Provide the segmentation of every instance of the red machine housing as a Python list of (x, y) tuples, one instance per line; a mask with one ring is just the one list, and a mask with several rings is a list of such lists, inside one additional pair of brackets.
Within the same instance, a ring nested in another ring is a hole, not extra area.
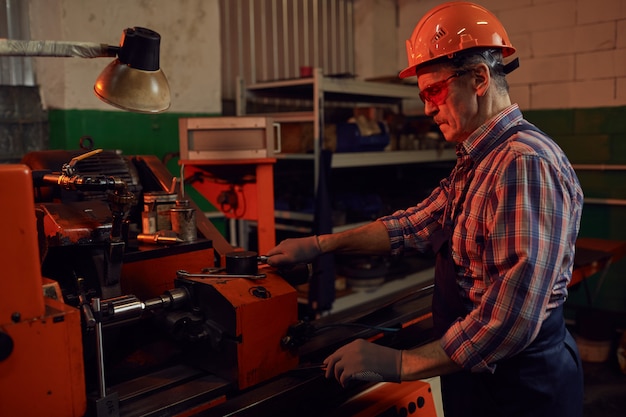
[(192, 295), (192, 303), (207, 316), (215, 318), (215, 324), (222, 334), (219, 353), (203, 344), (193, 347), (189, 353), (196, 365), (230, 381), (236, 381), (239, 389), (245, 389), (296, 367), (299, 359), (295, 353), (284, 346), (280, 341), (285, 337), (287, 328), (297, 322), (297, 294), (295, 289), (274, 273), (269, 272), (264, 279), (253, 280), (223, 277), (218, 279), (188, 278), (177, 280), (176, 285), (186, 287)]
[(44, 295), (40, 265), (31, 173), (25, 165), (0, 165), (0, 193), (8, 198), (0, 207), (0, 225), (4, 234), (0, 248), (0, 262), (3, 266), (2, 281), (3, 290), (0, 294), (0, 331), (3, 335), (1, 344), (4, 358), (0, 358), (0, 416), (43, 416), (76, 417), (85, 415), (87, 401), (85, 390), (80, 311)]

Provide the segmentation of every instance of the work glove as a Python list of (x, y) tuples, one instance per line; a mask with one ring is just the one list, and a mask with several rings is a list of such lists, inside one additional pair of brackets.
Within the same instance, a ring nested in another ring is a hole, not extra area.
[(379, 382), (383, 381), (394, 382), (401, 382), (401, 350), (398, 350), (368, 342), (362, 339), (358, 339), (342, 347), (325, 359), (324, 363), (326, 366), (326, 378), (335, 378), (344, 386), (351, 381), (366, 381)]
[(309, 263), (322, 254), (319, 244), (317, 236), (310, 236), (303, 238), (293, 238), (284, 240), (278, 245), (267, 252), (268, 259), (267, 263), (272, 266), (276, 267), (287, 266), (303, 263)]

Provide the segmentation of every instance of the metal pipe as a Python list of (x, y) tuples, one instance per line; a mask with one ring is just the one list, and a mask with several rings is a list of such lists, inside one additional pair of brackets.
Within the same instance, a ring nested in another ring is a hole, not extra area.
[(353, 74), (355, 73), (354, 54), (354, 42), (353, 38), (354, 32), (354, 6), (352, 1), (347, 2), (347, 11), (346, 20), (347, 28), (346, 47), (347, 51), (344, 53), (348, 59), (346, 69), (348, 72)]
[(273, 79), (279, 79), (279, 61), (278, 35), (277, 31), (278, 21), (277, 7), (276, 0), (272, 0), (271, 6), (272, 10), (272, 40), (273, 70)]
[[(268, 80), (269, 78), (268, 60), (267, 51), (268, 47), (267, 34), (267, 6), (264, 2), (260, 8), (260, 34), (261, 52), (260, 56), (261, 64), (261, 80)], [(252, 82), (256, 82), (256, 80), (252, 80)]]
[(303, 19), (301, 25), (302, 29), (303, 59), (303, 65), (307, 66), (311, 66), (313, 62), (310, 55), (309, 48), (309, 30), (310, 32), (309, 23), (309, 13), (310, 7), (307, 0), (303, 0)]
[[(185, 182), (184, 184), (185, 177), (185, 173), (184, 172), (185, 168), (185, 164), (181, 164), (180, 169), (180, 193), (181, 199), (185, 199)], [(171, 193), (175, 190), (170, 190), (170, 194)]]
[(338, 13), (339, 17), (338, 22), (339, 20), (338, 28), (339, 26), (338, 35), (339, 42), (337, 42), (339, 47), (339, 57), (338, 55), (339, 62), (338, 66), (341, 72), (348, 72), (346, 66), (346, 47), (345, 49), (346, 41), (346, 12), (347, 6), (346, 2), (341, 2)]
[(292, 39), (293, 57), (292, 64), (295, 65), (291, 68), (294, 72), (294, 77), (297, 77), (299, 74), (299, 66), (302, 65), (302, 61), (300, 51), (300, 42), (299, 31), (301, 30), (302, 24), (298, 24), (299, 20), (298, 13), (298, 2), (292, 2)]
[(320, 47), (319, 42), (319, 15), (318, 0), (313, 0), (312, 9), (313, 17), (312, 15), (313, 27), (313, 68), (317, 68), (323, 65), (323, 59), (320, 63), (320, 56), (319, 51)]
[[(620, 164), (573, 164), (572, 166), (574, 170), (585, 171), (626, 171), (626, 165)], [(584, 201), (585, 204), (591, 204), (621, 206), (626, 206), (626, 199), (598, 198), (585, 198)]]
[[(237, 48), (238, 70), (238, 74), (244, 76), (246, 75), (243, 55), (244, 51), (243, 35), (242, 8), (241, 0), (237, 0), (236, 5), (238, 11), (236, 17), (237, 19), (236, 23), (237, 31)], [(250, 79), (249, 76), (245, 78)], [(256, 82), (253, 79), (252, 82)]]
[[(224, 91), (224, 97), (236, 97), (233, 91), (233, 84), (236, 82), (233, 76), (233, 62), (234, 58), (233, 54), (222, 54), (223, 62), (223, 67), (224, 69), (221, 74), (224, 80), (223, 80), (222, 84)], [(231, 42), (234, 42), (231, 36), (232, 26), (228, 23), (231, 23), (231, 11), (230, 7), (233, 2), (221, 2), (221, 6), (220, 9), (223, 14), (222, 22), (226, 22), (221, 27), (224, 45), (231, 45)], [(240, 72), (238, 76), (244, 76)]]
[(67, 190), (81, 190), (85, 191), (102, 190), (109, 190), (124, 189), (127, 185), (121, 178), (117, 177), (98, 175), (99, 176), (79, 175), (74, 175), (70, 176), (62, 174), (49, 173), (51, 174), (45, 174), (41, 179), (43, 184), (57, 185)]
[(251, 72), (250, 74), (250, 78), (253, 82), (257, 82), (256, 65), (257, 65), (256, 48), (255, 40), (256, 36), (255, 22), (256, 12), (253, 0), (249, 0), (249, 4), (248, 8), (249, 12), (248, 20), (249, 24), (249, 45), (250, 45), (248, 58), (250, 59), (250, 63), (248, 67)]
[(0, 56), (36, 56), (59, 57), (77, 57), (86, 58), (109, 57), (115, 57), (120, 48), (115, 46), (110, 46), (105, 44), (88, 42), (76, 42), (54, 41), (43, 40), (39, 41), (33, 40), (22, 40), (0, 39)]
[(337, 66), (337, 45), (340, 40), (337, 35), (338, 30), (337, 9), (336, 0), (331, 0), (329, 7), (330, 7), (329, 13), (330, 27), (329, 29), (330, 39), (336, 40), (329, 42), (330, 46), (329, 50), (330, 54), (330, 73), (334, 74), (338, 73)]
[(612, 170), (621, 171), (626, 170), (626, 165), (610, 164), (575, 164), (571, 166), (576, 170), (596, 170), (603, 171)]
[(146, 300), (143, 302), (143, 306), (144, 310), (148, 311), (161, 308), (162, 309), (176, 309), (180, 307), (186, 303), (189, 298), (189, 294), (186, 289), (186, 288), (182, 287), (166, 291), (165, 293), (158, 297)]
[(321, 65), (323, 69), (325, 74), (330, 74), (330, 61), (329, 57), (330, 49), (328, 46), (329, 33), (328, 22), (328, 17), (327, 2), (322, 0), (321, 7), (321, 15), (320, 13), (322, 36), (322, 48), (323, 48)]
[(139, 300), (136, 296), (131, 294), (102, 300), (98, 299), (100, 311), (100, 316), (99, 323), (105, 322), (114, 322), (127, 321), (141, 318), (144, 312), (159, 309), (175, 309), (180, 307), (188, 300), (189, 294), (185, 288), (175, 288), (164, 292), (160, 297), (151, 298), (144, 301)]
[(112, 300), (108, 300), (111, 304), (109, 312), (114, 317), (119, 320), (124, 320), (126, 319), (140, 317), (143, 311), (144, 307), (143, 303), (134, 295), (128, 295), (126, 296), (119, 297)]
[(603, 204), (605, 205), (626, 206), (626, 199), (620, 199), (600, 198), (585, 198), (584, 201), (585, 204)]
[(288, 2), (285, 0), (283, 0), (281, 9), (282, 13), (281, 19), (282, 19), (283, 56), (282, 57), (284, 74), (282, 76), (286, 79), (291, 77), (289, 71), (291, 62), (290, 58), (289, 49), (289, 38), (292, 38), (289, 35), (289, 23)]

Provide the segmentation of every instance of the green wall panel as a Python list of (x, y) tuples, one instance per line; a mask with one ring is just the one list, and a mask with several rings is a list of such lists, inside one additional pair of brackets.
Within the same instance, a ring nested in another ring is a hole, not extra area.
[(570, 135), (574, 133), (574, 111), (569, 110), (531, 111), (524, 111), (524, 115), (527, 120), (534, 124), (539, 128), (550, 135)]
[[(626, 164), (626, 107), (531, 111), (524, 112), (527, 119), (552, 136), (563, 149), (572, 163), (577, 164)], [(613, 311), (626, 312), (626, 259), (622, 259), (611, 266), (606, 275), (598, 274), (590, 278), (586, 284), (591, 298), (591, 307), (584, 286), (579, 286), (571, 291), (568, 305), (590, 307)], [(584, 207), (579, 236), (618, 240), (626, 240), (626, 205), (618, 205), (587, 203)], [(577, 173), (586, 198), (626, 200), (626, 170), (586, 170), (578, 169)]]
[(611, 137), (608, 135), (599, 135), (582, 134), (578, 135), (552, 135), (553, 139), (558, 142), (561, 147), (568, 156), (572, 163), (585, 164), (589, 164), (606, 163), (611, 160)]
[(604, 171), (579, 170), (577, 174), (582, 187), (585, 192), (585, 198), (602, 198), (623, 199), (626, 195), (626, 172), (614, 170)]
[(127, 112), (87, 110), (49, 110), (50, 132), (50, 149), (78, 149), (80, 137), (89, 136), (94, 140), (94, 147), (110, 150), (120, 150), (126, 155), (146, 154), (155, 155), (161, 158), (168, 154), (178, 152), (178, 119), (182, 117), (205, 117), (211, 115), (203, 114), (185, 114), (177, 113), (143, 114)]
[(622, 107), (613, 107), (609, 108), (581, 109), (572, 110), (574, 114), (574, 121), (575, 133), (580, 134), (594, 134), (599, 132), (609, 134), (623, 134), (626, 130), (626, 120), (624, 116), (626, 108)]

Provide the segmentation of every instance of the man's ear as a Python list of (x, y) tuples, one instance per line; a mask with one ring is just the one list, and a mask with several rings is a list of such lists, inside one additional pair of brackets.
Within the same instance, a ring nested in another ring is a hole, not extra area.
[(474, 80), (474, 88), (478, 96), (484, 96), (489, 88), (491, 80), (489, 69), (486, 64), (480, 64), (473, 70)]

